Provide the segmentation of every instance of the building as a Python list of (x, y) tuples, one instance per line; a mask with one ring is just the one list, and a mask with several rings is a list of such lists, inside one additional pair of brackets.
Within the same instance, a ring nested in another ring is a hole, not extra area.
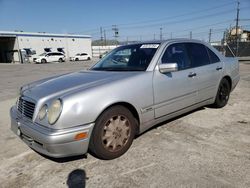
[(78, 53), (86, 53), (92, 56), (91, 41), (91, 37), (87, 35), (80, 35), (62, 34), (40, 33), (18, 32), (0, 31), (0, 63), (17, 63), (15, 62), (25, 63), (32, 62), (34, 58), (41, 54), (45, 52), (57, 52), (57, 51), (65, 53), (67, 59), (68, 59)]

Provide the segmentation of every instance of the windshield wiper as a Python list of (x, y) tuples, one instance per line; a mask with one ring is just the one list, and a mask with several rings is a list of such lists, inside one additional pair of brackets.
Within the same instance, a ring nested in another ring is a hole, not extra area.
[(145, 71), (145, 69), (139, 68), (132, 68), (134, 69), (128, 68), (116, 68), (112, 67), (102, 68), (97, 67), (99, 68), (94, 68), (90, 70), (103, 71)]

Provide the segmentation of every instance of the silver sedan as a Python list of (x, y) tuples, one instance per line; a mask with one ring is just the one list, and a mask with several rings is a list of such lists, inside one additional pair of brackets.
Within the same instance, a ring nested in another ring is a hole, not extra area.
[(128, 150), (132, 143), (135, 136), (159, 123), (205, 105), (212, 105), (219, 108), (227, 104), (230, 93), (235, 87), (239, 80), (239, 67), (237, 59), (224, 57), (210, 45), (196, 40), (173, 39), (161, 42), (145, 42), (118, 47), (108, 54), (89, 70), (76, 72), (45, 79), (21, 87), (18, 101), (10, 110), (12, 131), (33, 149), (43, 154), (53, 157), (62, 157), (85, 154), (89, 150), (97, 157), (103, 159), (112, 159), (120, 156)]

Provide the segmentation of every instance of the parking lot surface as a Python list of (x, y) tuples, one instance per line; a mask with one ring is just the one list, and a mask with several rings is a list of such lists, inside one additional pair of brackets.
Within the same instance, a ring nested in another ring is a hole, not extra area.
[(58, 160), (49, 159), (33, 151), (10, 131), (9, 109), (15, 102), (18, 90), (22, 84), (53, 75), (85, 69), (95, 62), (80, 62), (70, 63), (66, 62), (61, 64), (43, 64), (39, 65), (33, 64), (22, 65), (6, 64), (0, 64), (0, 130), (1, 134), (0, 141), (0, 187), (71, 187), (77, 185), (81, 187), (192, 187), (250, 187), (250, 68), (250, 64), (244, 63), (240, 64), (241, 79), (237, 87), (231, 94), (228, 105), (222, 109), (214, 109), (205, 107), (157, 126), (136, 138), (128, 152), (120, 158), (108, 161), (96, 159), (90, 155)]

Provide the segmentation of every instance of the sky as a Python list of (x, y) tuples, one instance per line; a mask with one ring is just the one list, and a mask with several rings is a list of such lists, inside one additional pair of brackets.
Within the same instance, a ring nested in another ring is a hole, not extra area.
[[(25, 32), (71, 33), (74, 34), (87, 34), (92, 36), (94, 40), (101, 38), (100, 26), (103, 29), (103, 38), (105, 29), (106, 39), (114, 39), (114, 24), (119, 30), (119, 35), (118, 40), (123, 41), (130, 40), (148, 40), (159, 39), (162, 33), (162, 39), (181, 37), (182, 38), (189, 38), (191, 34), (193, 38), (207, 41), (209, 37), (209, 31), (211, 28), (211, 40), (216, 41), (221, 39), (225, 30), (231, 26), (235, 26), (237, 0), (101, 0), (7, 0), (0, 0), (0, 31), (8, 31), (21, 30)], [(250, 0), (240, 0), (240, 25), (245, 29), (250, 29)]]

